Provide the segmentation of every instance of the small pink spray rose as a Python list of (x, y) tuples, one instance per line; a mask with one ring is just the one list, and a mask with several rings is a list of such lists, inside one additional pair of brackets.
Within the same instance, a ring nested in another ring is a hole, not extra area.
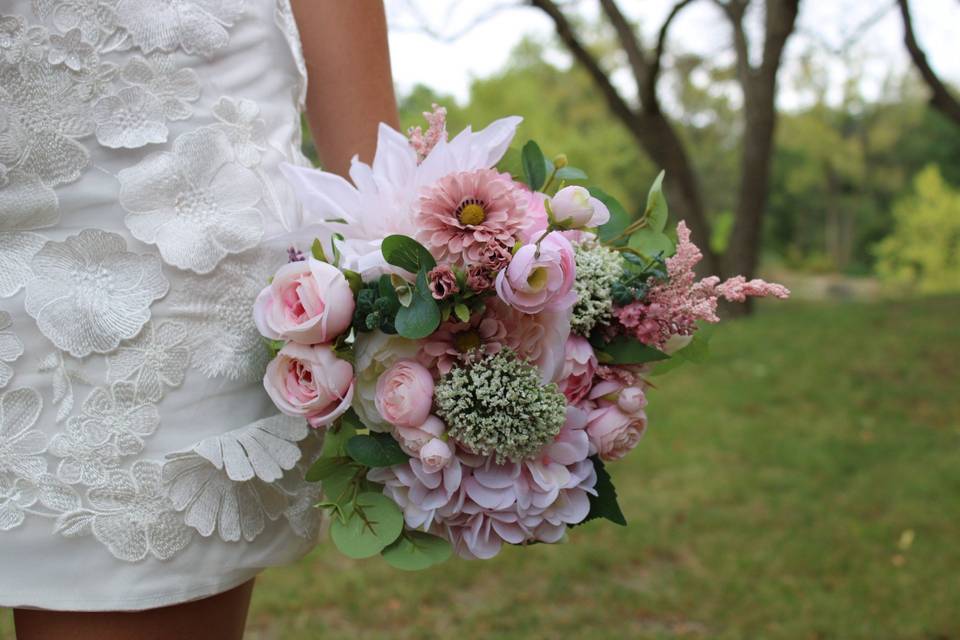
[(261, 334), (270, 339), (291, 341), (306, 345), (330, 342), (349, 328), (355, 307), (354, 296), (346, 279), (338, 268), (318, 260), (310, 258), (303, 261), (292, 262), (280, 268), (270, 285), (263, 289), (257, 298), (254, 307), (254, 320)]
[(279, 410), (286, 415), (306, 418), (313, 428), (326, 426), (349, 409), (354, 391), (354, 372), (351, 363), (338, 358), (328, 345), (306, 346), (291, 342), (285, 346), (267, 368), (263, 383), (266, 391)]
[(555, 222), (566, 225), (570, 228), (577, 229), (598, 227), (609, 221), (610, 215), (608, 208), (598, 199), (592, 196), (588, 190), (580, 186), (567, 186), (560, 190), (551, 200), (551, 208)]
[(422, 365), (412, 360), (400, 360), (381, 375), (377, 382), (375, 401), (376, 408), (385, 421), (395, 426), (412, 428), (421, 426), (426, 422), (432, 407), (434, 381), (429, 371)]
[(631, 415), (624, 412), (618, 404), (606, 404), (590, 411), (587, 433), (591, 443), (596, 449), (601, 459), (608, 461), (620, 459), (637, 445), (645, 430), (647, 423), (646, 414), (641, 410)]
[(446, 432), (446, 426), (440, 418), (430, 414), (423, 424), (418, 427), (404, 427), (400, 426), (394, 427), (394, 436), (405, 453), (414, 457), (419, 457), (421, 449), (433, 439), (441, 437)]
[(591, 389), (593, 379), (598, 363), (593, 348), (585, 338), (571, 333), (567, 340), (565, 348), (565, 359), (561, 376), (558, 386), (570, 404), (576, 405), (587, 396)]

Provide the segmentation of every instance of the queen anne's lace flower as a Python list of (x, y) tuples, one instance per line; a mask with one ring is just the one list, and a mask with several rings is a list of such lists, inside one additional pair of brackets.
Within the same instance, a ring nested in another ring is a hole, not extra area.
[(22, 341), (18, 338), (16, 334), (9, 330), (12, 324), (12, 321), (8, 312), (0, 311), (0, 388), (4, 388), (13, 376), (13, 370), (9, 363), (15, 362), (23, 353), (24, 347)]
[(188, 53), (210, 57), (214, 51), (227, 45), (229, 38), (227, 29), (242, 15), (244, 0), (120, 0), (116, 7), (117, 23), (128, 32), (134, 44), (147, 54), (156, 50), (170, 52), (179, 47)]
[(255, 174), (235, 161), (232, 145), (223, 132), (205, 128), (177, 137), (171, 151), (152, 154), (134, 167), (120, 172), (120, 202), (128, 212), (125, 221), (133, 236), (144, 242), (157, 245), (164, 260), (174, 266), (203, 274), (211, 272), (226, 255), (245, 251), (258, 243), (263, 233), (263, 220), (260, 212), (253, 207), (261, 200), (261, 185)]
[(611, 295), (611, 287), (623, 274), (623, 260), (617, 252), (601, 245), (591, 246), (582, 243), (574, 245), (576, 260), (576, 269), (577, 277), (574, 284), (577, 299), (571, 318), (571, 329), (582, 336), (588, 336), (596, 326), (605, 324), (611, 319), (613, 306)]
[(162, 485), (160, 464), (152, 461), (137, 461), (129, 472), (113, 471), (109, 482), (103, 487), (91, 489), (88, 493), (89, 500), (95, 511), (92, 523), (93, 534), (119, 559), (132, 562), (140, 561), (150, 555), (162, 560), (171, 558), (188, 544), (192, 536), (192, 530), (184, 524), (182, 516), (176, 512)]
[(55, 345), (77, 357), (83, 357), (93, 352), (104, 353), (115, 349), (121, 341), (137, 334), (149, 318), (151, 303), (167, 294), (168, 283), (162, 273), (157, 257), (127, 252), (125, 240), (119, 235), (96, 230), (85, 230), (60, 242), (49, 242), (33, 257), (32, 268), (35, 277), (28, 283), (25, 308), (37, 321), (38, 327)]
[(160, 100), (139, 86), (122, 88), (117, 94), (102, 97), (93, 107), (93, 115), (96, 125), (96, 136), (99, 143), (110, 148), (139, 148), (151, 143), (166, 142), (168, 129), (164, 121), (164, 112)]

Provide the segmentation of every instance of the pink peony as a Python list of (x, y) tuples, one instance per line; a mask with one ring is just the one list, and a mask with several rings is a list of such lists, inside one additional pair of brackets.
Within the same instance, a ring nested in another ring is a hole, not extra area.
[(354, 394), (354, 372), (351, 364), (338, 358), (328, 345), (307, 346), (289, 342), (268, 365), (263, 383), (266, 391), (279, 410), (286, 415), (305, 417), (313, 427), (327, 426), (349, 409)]
[(270, 339), (291, 341), (307, 345), (331, 341), (347, 330), (351, 323), (355, 305), (352, 290), (340, 270), (329, 264), (311, 258), (307, 260), (289, 263), (280, 268), (269, 285), (261, 291), (256, 300), (253, 313), (256, 324), (261, 334)]
[(375, 402), (378, 413), (390, 424), (401, 427), (418, 427), (426, 422), (431, 410), (433, 397), (434, 381), (429, 371), (420, 364), (412, 360), (400, 360), (383, 373), (377, 381)]
[(440, 265), (431, 270), (428, 275), (428, 284), (433, 298), (437, 300), (442, 300), (459, 292), (459, 287), (456, 276), (452, 269), (446, 265)]
[(403, 450), (410, 456), (419, 457), (421, 449), (433, 439), (441, 437), (446, 432), (446, 426), (440, 418), (430, 415), (423, 424), (418, 427), (394, 427), (393, 434)]
[(602, 225), (609, 221), (610, 215), (608, 208), (598, 199), (592, 196), (588, 190), (580, 186), (567, 186), (560, 190), (551, 199), (551, 209), (556, 222), (563, 225), (567, 228), (579, 229), (597, 227)]
[(641, 410), (632, 415), (625, 414), (617, 404), (601, 402), (601, 406), (590, 412), (587, 433), (591, 443), (601, 458), (607, 461), (620, 459), (637, 445), (645, 430), (647, 424), (646, 415)]
[(512, 247), (521, 231), (526, 225), (525, 214), (526, 200), (522, 198), (510, 179), (491, 169), (479, 170), (449, 174), (421, 191), (415, 222), (419, 230), (418, 237), (441, 263), (465, 265), (480, 263), (484, 252), (492, 240), (504, 247)]
[(559, 383), (560, 390), (571, 404), (576, 404), (585, 398), (590, 391), (598, 362), (590, 343), (583, 337), (571, 334), (567, 340), (565, 351), (565, 359)]
[(497, 293), (503, 301), (525, 313), (535, 314), (547, 309), (555, 310), (571, 307), (576, 301), (576, 294), (572, 289), (575, 277), (575, 261), (573, 248), (569, 241), (557, 232), (551, 232), (538, 245), (526, 244), (516, 252), (509, 266), (498, 274), (496, 282)]

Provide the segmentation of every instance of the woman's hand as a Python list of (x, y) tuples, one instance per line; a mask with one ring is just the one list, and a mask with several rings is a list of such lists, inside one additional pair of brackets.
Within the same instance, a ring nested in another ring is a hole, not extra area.
[(325, 170), (346, 176), (352, 155), (358, 154), (365, 161), (371, 161), (376, 145), (378, 123), (385, 122), (395, 128), (399, 127), (396, 102), (391, 75), (385, 13), (382, 0), (293, 0), (292, 4), (301, 35), (309, 78), (307, 102), (308, 118), (321, 163)]

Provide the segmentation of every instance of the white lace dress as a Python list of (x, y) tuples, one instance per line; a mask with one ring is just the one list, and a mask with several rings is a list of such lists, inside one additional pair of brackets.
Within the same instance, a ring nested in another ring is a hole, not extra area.
[(0, 4), (0, 605), (68, 610), (137, 610), (182, 602), (221, 592), (248, 580), (263, 568), (297, 559), (311, 547), (317, 533), (317, 487), (302, 480), (319, 444), (302, 421), (277, 416), (259, 384), (268, 355), (250, 318), (252, 300), (274, 269), (286, 259), (285, 247), (269, 240), (281, 235), (296, 206), (277, 169), (280, 162), (300, 162), (299, 114), (305, 89), (304, 64), (288, 0), (3, 0)]

